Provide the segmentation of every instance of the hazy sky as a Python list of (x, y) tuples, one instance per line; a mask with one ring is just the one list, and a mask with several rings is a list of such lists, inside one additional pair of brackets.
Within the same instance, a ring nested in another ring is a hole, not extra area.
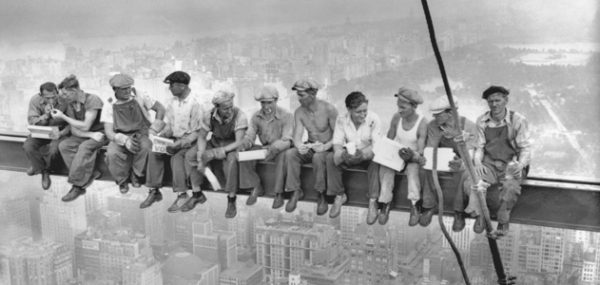
[[(24, 0), (13, 1), (2, 0), (0, 4), (0, 37), (4, 40), (29, 39), (41, 40), (71, 36), (78, 37), (142, 34), (185, 33), (201, 34), (232, 30), (255, 29), (263, 31), (276, 31), (284, 27), (299, 27), (338, 23), (349, 19), (356, 21), (387, 19), (396, 19), (411, 14), (422, 17), (421, 4), (419, 0), (255, 0), (176, 0), (172, 1), (158, 0)], [(560, 25), (582, 23), (588, 23), (598, 12), (598, 0), (522, 0), (518, 1), (502, 0), (497, 1), (469, 0), (429, 0), (435, 18), (450, 17), (463, 17), (487, 15), (492, 19), (497, 11), (509, 9), (525, 14), (529, 23), (518, 23), (523, 26), (536, 25)]]

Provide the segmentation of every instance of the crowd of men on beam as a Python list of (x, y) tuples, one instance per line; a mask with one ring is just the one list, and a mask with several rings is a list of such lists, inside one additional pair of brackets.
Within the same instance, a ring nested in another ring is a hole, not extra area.
[[(338, 216), (347, 198), (341, 173), (348, 168), (366, 168), (368, 175), (368, 187), (365, 192), (369, 199), (367, 224), (386, 224), (392, 204), (396, 171), (374, 162), (374, 141), (382, 136), (380, 118), (370, 110), (368, 98), (359, 91), (350, 93), (345, 99), (347, 113), (339, 115), (334, 105), (316, 97), (320, 85), (312, 79), (300, 79), (290, 88), (296, 92), (300, 105), (293, 114), (278, 105), (279, 94), (276, 88), (267, 85), (254, 97), (262, 107), (249, 118), (234, 103), (234, 92), (217, 91), (212, 98), (213, 109), (205, 111), (189, 86), (191, 78), (185, 71), (175, 71), (164, 79), (172, 95), (165, 105), (136, 90), (132, 76), (117, 73), (109, 81), (115, 95), (105, 105), (97, 95), (83, 92), (75, 75), (67, 76), (57, 87), (53, 82), (44, 83), (30, 101), (28, 119), (29, 125), (60, 126), (59, 139), (49, 140), (28, 137), (23, 146), (32, 166), (28, 171), (29, 175), (42, 174), (42, 189), (49, 189), (51, 182), (49, 173), (52, 159), (61, 156), (69, 170), (68, 181), (73, 186), (61, 200), (69, 202), (84, 194), (88, 186), (102, 174), (95, 169), (96, 154), (100, 148), (108, 144), (106, 163), (122, 194), (129, 192), (129, 184), (138, 188), (142, 183), (150, 189), (147, 197), (140, 205), (141, 209), (161, 200), (165, 161), (170, 160), (173, 191), (178, 194), (168, 212), (187, 212), (207, 200), (201, 188), (206, 167), (222, 173), (226, 181), (224, 189), (228, 192), (227, 218), (236, 217), (236, 193), (241, 189), (252, 189), (246, 203), (252, 206), (265, 191), (255, 169), (256, 161), (238, 161), (238, 152), (259, 149), (266, 149), (266, 161), (275, 162), (274, 198), (272, 208), (277, 209), (285, 205), (283, 192), (292, 192), (284, 210), (292, 213), (304, 195), (300, 180), (301, 164), (311, 163), (315, 179), (313, 187), (319, 194), (316, 211), (318, 215)], [(520, 194), (520, 185), (530, 161), (530, 137), (527, 121), (523, 115), (507, 108), (509, 90), (500, 86), (491, 86), (481, 94), (490, 109), (473, 122), (463, 116), (454, 121), (450, 103), (444, 94), (428, 105), (434, 119), (430, 122), (416, 110), (424, 101), (415, 89), (401, 88), (394, 95), (397, 107), (386, 136), (405, 146), (396, 154), (407, 163), (404, 169), (411, 206), (409, 224), (427, 226), (438, 209), (432, 172), (423, 168), (425, 146), (452, 147), (456, 155), (450, 163), (452, 183), (456, 188), (453, 206), (455, 212), (452, 230), (461, 231), (465, 226), (465, 216), (475, 217), (474, 232), (482, 233), (485, 223), (478, 199), (473, 198), (475, 193), (493, 185), (500, 188), (500, 206), (497, 213), (499, 236), (508, 231), (510, 213)], [(473, 159), (474, 168), (481, 180), (473, 184), (457, 148), (457, 143), (464, 143), (474, 152)], [(167, 148), (167, 154), (152, 151), (151, 135), (172, 139), (175, 143)], [(336, 196), (330, 210), (326, 195)], [(459, 123), (462, 132), (456, 132), (455, 122)], [(304, 130), (308, 133), (308, 140), (303, 140)], [(156, 111), (153, 119), (149, 110)], [(257, 136), (261, 145), (254, 144)], [(191, 196), (187, 193), (191, 184)]]

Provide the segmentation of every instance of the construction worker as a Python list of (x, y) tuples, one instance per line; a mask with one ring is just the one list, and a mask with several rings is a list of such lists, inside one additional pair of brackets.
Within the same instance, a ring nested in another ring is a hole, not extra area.
[[(379, 165), (371, 160), (374, 158), (373, 146), (374, 140), (381, 136), (381, 124), (378, 116), (374, 113), (368, 110), (368, 101), (365, 95), (360, 92), (353, 92), (345, 97), (345, 104), (348, 112), (347, 114), (338, 116), (333, 137), (333, 153), (328, 153), (327, 158), (327, 195), (335, 195), (335, 199), (329, 215), (332, 218), (339, 216), (343, 204), (347, 201), (347, 197), (342, 180), (342, 170), (351, 167), (355, 167), (367, 169), (369, 188), (374, 188), (379, 189), (379, 177), (378, 175)], [(376, 212), (376, 198), (369, 201), (369, 210)], [(372, 224), (377, 220), (370, 215), (367, 224)], [(372, 189), (370, 192), (379, 191)]]
[[(419, 220), (419, 211), (416, 204), (420, 199), (421, 185), (420, 187), (419, 168), (426, 163), (423, 154), (427, 132), (427, 120), (420, 114), (416, 112), (416, 107), (424, 101), (417, 91), (402, 87), (398, 91), (394, 96), (397, 97), (398, 112), (392, 118), (390, 126), (387, 135), (388, 138), (398, 142), (405, 147), (400, 150), (398, 155), (407, 163), (403, 171), (406, 175), (408, 187), (408, 199), (411, 203), (409, 226), (415, 226)], [(381, 164), (379, 171), (381, 187), (379, 193), (370, 193), (371, 198), (378, 197), (378, 201), (384, 205), (379, 215), (379, 223), (383, 225), (387, 222), (392, 204), (394, 182), (396, 171)]]
[[(191, 79), (190, 75), (182, 71), (175, 71), (167, 76), (163, 82), (168, 84), (172, 97), (166, 102), (165, 125), (163, 129), (149, 129), (150, 135), (155, 135), (173, 140), (173, 145), (167, 146), (166, 150), (168, 154), (152, 152), (148, 156), (148, 167), (146, 175), (146, 186), (150, 188), (147, 198), (140, 204), (140, 208), (145, 208), (150, 206), (155, 202), (163, 200), (160, 190), (163, 184), (164, 168), (164, 160), (170, 156), (170, 161), (172, 173), (172, 190), (179, 195), (167, 210), (172, 213), (177, 212), (190, 199), (187, 193), (187, 180), (191, 173), (191, 167), (185, 160), (185, 155), (196, 143), (198, 132), (202, 127), (202, 118), (203, 112), (200, 103), (192, 93), (189, 84)], [(194, 192), (193, 200), (197, 202), (204, 202), (207, 198)]]
[[(238, 150), (240, 151), (262, 149), (266, 149), (267, 153), (264, 161), (275, 162), (275, 182), (274, 186), (275, 198), (272, 205), (273, 210), (279, 208), (284, 205), (283, 194), (284, 190), (286, 173), (287, 169), (285, 151), (290, 148), (292, 139), (294, 121), (291, 113), (277, 105), (279, 94), (278, 90), (272, 86), (264, 86), (260, 93), (255, 95), (255, 100), (260, 102), (262, 108), (254, 113), (250, 120), (249, 126), (243, 141)], [(247, 200), (247, 205), (252, 205), (257, 202), (257, 197), (264, 194), (264, 189), (258, 176), (255, 169), (256, 161), (252, 161), (240, 162), (240, 188), (252, 188), (253, 190)], [(254, 145), (257, 135), (262, 145), (258, 146)]]
[[(459, 152), (456, 140), (456, 136), (463, 136), (460, 140), (466, 141), (467, 150), (473, 150), (475, 145), (476, 131), (474, 122), (462, 116), (459, 117), (459, 124), (461, 132), (457, 132), (455, 126), (456, 123), (452, 114), (452, 109), (446, 95), (444, 95), (435, 99), (430, 106), (430, 110), (434, 118), (427, 126), (427, 130), (426, 147), (452, 148), (454, 153), (454, 159), (449, 162), (449, 166), (451, 178), (447, 184), (456, 189), (453, 206), (455, 212), (452, 230), (456, 232), (461, 231), (465, 225), (465, 215), (464, 211), (467, 197), (462, 189), (465, 167)], [(432, 217), (437, 211), (437, 204), (438, 202), (432, 172), (431, 170), (421, 169), (422, 201), (422, 213), (419, 220), (420, 226), (427, 226), (430, 224)], [(454, 98), (455, 107), (458, 108), (458, 100)]]
[[(110, 141), (106, 155), (108, 169), (118, 185), (120, 191), (123, 195), (129, 191), (129, 182), (136, 188), (140, 186), (140, 179), (146, 176), (146, 168), (151, 168), (156, 166), (147, 164), (148, 156), (152, 149), (152, 144), (149, 138), (149, 130), (161, 130), (164, 126), (163, 120), (165, 113), (165, 108), (161, 103), (144, 94), (138, 94), (133, 86), (135, 80), (127, 74), (116, 74), (110, 78), (109, 83), (113, 90), (116, 101), (110, 98), (103, 110), (101, 120), (104, 124), (105, 134)], [(153, 109), (156, 113), (156, 117), (153, 123), (149, 113)]]
[(519, 113), (507, 108), (509, 90), (501, 86), (491, 86), (482, 93), (482, 98), (487, 101), (489, 110), (477, 119), (476, 124), (477, 135), (476, 150), (473, 158), (475, 171), (481, 180), (476, 185), (465, 172), (464, 190), (470, 195), (469, 203), (465, 211), (475, 217), (474, 231), (480, 234), (484, 230), (485, 224), (479, 200), (473, 197), (475, 191), (484, 191), (491, 185), (500, 188), (500, 206), (497, 212), (497, 218), (498, 222), (496, 234), (500, 236), (505, 235), (509, 229), (510, 212), (516, 203), (521, 192), (520, 183), (526, 175), (531, 155), (531, 142), (527, 119)]
[[(246, 115), (238, 108), (234, 106), (233, 99), (235, 95), (233, 92), (225, 91), (217, 91), (212, 98), (213, 109), (204, 115), (203, 124), (204, 128), (199, 131), (197, 146), (191, 149), (186, 156), (188, 163), (195, 167), (191, 178), (193, 191), (200, 191), (200, 184), (206, 166), (210, 166), (213, 172), (221, 170), (226, 180), (225, 190), (228, 194), (228, 202), (225, 217), (232, 218), (237, 215), (236, 202), (236, 194), (239, 188), (239, 166), (237, 160), (237, 149), (240, 145), (246, 133), (248, 126)], [(190, 200), (190, 202), (185, 204), (183, 211), (189, 211), (197, 204)], [(209, 132), (213, 132), (211, 138), (207, 143), (206, 138)]]
[(32, 166), (26, 171), (29, 176), (40, 174), (42, 175), (42, 187), (45, 191), (51, 186), (50, 169), (52, 161), (59, 156), (58, 144), (70, 132), (70, 127), (67, 127), (67, 123), (62, 120), (56, 119), (51, 116), (51, 109), (57, 109), (65, 113), (67, 106), (65, 99), (59, 96), (57, 86), (51, 82), (46, 82), (39, 87), (40, 93), (35, 95), (30, 99), (27, 117), (29, 125), (44, 126), (55, 126), (59, 127), (58, 137), (54, 139), (47, 139), (33, 138), (30, 134), (23, 144), (23, 148)]
[(68, 182), (73, 185), (71, 189), (66, 195), (62, 197), (62, 201), (67, 202), (75, 199), (86, 192), (85, 188), (101, 176), (100, 172), (95, 170), (95, 166), (97, 151), (108, 142), (104, 134), (104, 126), (100, 121), (100, 117), (103, 105), (102, 100), (96, 95), (87, 93), (80, 89), (79, 82), (75, 75), (70, 75), (59, 84), (59, 89), (65, 94), (68, 105), (66, 116), (61, 110), (53, 109), (51, 112), (52, 117), (66, 121), (70, 126), (71, 135), (59, 143), (59, 150), (64, 161), (69, 170)]
[[(311, 79), (300, 79), (293, 85), (292, 90), (296, 91), (300, 105), (294, 113), (295, 126), (293, 138), (294, 147), (286, 151), (287, 170), (286, 187), (286, 191), (293, 192), (292, 196), (286, 206), (286, 212), (292, 212), (296, 209), (297, 203), (305, 195), (301, 188), (300, 177), (302, 164), (312, 162), (313, 170), (315, 177), (314, 189), (319, 193), (317, 208), (317, 214), (322, 215), (326, 213), (328, 209), (328, 205), (325, 199), (325, 193), (327, 185), (326, 176), (326, 160), (328, 153), (332, 151), (332, 142), (333, 134), (338, 113), (335, 107), (331, 104), (325, 101), (316, 98), (319, 86), (318, 83)], [(303, 141), (302, 137), (305, 129), (308, 134), (308, 141)]]

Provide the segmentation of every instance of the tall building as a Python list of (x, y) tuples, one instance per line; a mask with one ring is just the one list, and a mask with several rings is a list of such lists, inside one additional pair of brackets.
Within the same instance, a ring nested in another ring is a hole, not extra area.
[(52, 187), (44, 193), (40, 207), (41, 225), (43, 238), (62, 243), (73, 249), (75, 236), (85, 231), (87, 227), (87, 222), (85, 200), (81, 199), (66, 203), (61, 200), (65, 190), (71, 186), (66, 182), (66, 177), (58, 177), (53, 179)]
[(347, 244), (352, 240), (352, 236), (357, 226), (362, 223), (366, 221), (366, 213), (365, 209), (358, 207), (342, 207), (340, 216), (341, 222), (340, 221), (341, 237), (342, 243)]
[(298, 222), (291, 222), (277, 221), (272, 219), (267, 221), (264, 225), (257, 225), (255, 235), (256, 235), (257, 263), (265, 267), (265, 275), (268, 281), (280, 282), (278, 280), (287, 280), (288, 276), (291, 271), (300, 269), (300, 267), (307, 265), (329, 265), (336, 259), (339, 254), (338, 243), (339, 245), (339, 237), (333, 226), (327, 225)]
[(30, 205), (27, 197), (21, 195), (21, 197), (17, 196), (4, 198), (0, 201), (0, 225), (2, 225), (2, 234), (0, 237), (0, 244), (8, 243), (13, 240), (19, 238), (32, 236), (32, 224), (30, 210)]
[(134, 233), (128, 229), (123, 229), (100, 232), (93, 229), (87, 231), (76, 236), (75, 241), (75, 249), (76, 265), (77, 269), (86, 275), (92, 275), (97, 279), (121, 282), (123, 277), (123, 268), (141, 258), (150, 258), (152, 255), (152, 249), (150, 246), (148, 237), (139, 233)]
[(139, 258), (134, 262), (126, 266), (123, 270), (123, 281), (122, 285), (163, 285), (162, 273), (161, 271), (160, 264), (151, 256), (147, 257), (143, 257)]
[(393, 253), (391, 235), (384, 227), (378, 226), (369, 226), (365, 224), (361, 224), (356, 229), (350, 243), (351, 253), (351, 259), (349, 275), (347, 277), (351, 284), (375, 284), (387, 278), (392, 270), (393, 260)]
[(237, 251), (236, 236), (234, 232), (221, 231), (217, 230), (213, 230), (212, 220), (207, 219), (203, 221), (198, 221), (193, 223), (193, 251), (194, 255), (201, 257), (209, 262), (218, 263), (223, 271), (224, 270), (229, 268), (237, 262)]
[(253, 262), (249, 261), (250, 262), (239, 262), (228, 268), (224, 270), (220, 273), (220, 285), (260, 285), (264, 284), (263, 280), (264, 278), (263, 271), (263, 267), (258, 265)]
[(139, 204), (144, 201), (145, 195), (138, 193), (129, 193), (125, 195), (118, 194), (107, 196), (107, 209), (116, 212), (121, 213), (121, 222), (124, 227), (128, 227), (134, 230), (134, 231), (142, 233), (148, 236), (152, 245), (163, 245), (165, 238), (165, 222), (164, 218), (165, 212), (161, 207), (149, 207), (145, 209), (139, 209)]
[(165, 281), (164, 285), (219, 285), (219, 265), (215, 263), (207, 262), (192, 254), (183, 250), (178, 250), (171, 253), (162, 268), (162, 274)]
[(34, 241), (30, 238), (22, 238), (0, 248), (0, 278), (1, 284), (12, 285), (59, 285), (66, 284), (73, 279), (73, 266), (72, 253), (68, 247), (63, 244), (50, 241)]
[(302, 281), (305, 281), (309, 285), (340, 285), (345, 284), (345, 274), (349, 271), (350, 259), (348, 256), (340, 254), (333, 262), (323, 265), (310, 265), (304, 266), (299, 269), (299, 273)]

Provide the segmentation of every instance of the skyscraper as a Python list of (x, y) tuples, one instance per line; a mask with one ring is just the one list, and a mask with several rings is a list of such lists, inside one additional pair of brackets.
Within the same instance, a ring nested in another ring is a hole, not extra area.
[(121, 222), (124, 227), (128, 227), (134, 230), (134, 231), (142, 233), (148, 236), (152, 245), (163, 245), (165, 238), (165, 224), (164, 217), (165, 211), (159, 207), (149, 207), (145, 209), (139, 209), (139, 205), (145, 198), (145, 196), (139, 193), (130, 193), (126, 195), (117, 194), (108, 196), (107, 199), (107, 209), (116, 212), (121, 213)]
[(201, 257), (207, 261), (219, 264), (222, 271), (237, 263), (237, 251), (236, 236), (234, 232), (221, 231), (217, 230), (213, 230), (212, 221), (208, 219), (194, 222), (193, 227), (193, 251), (194, 255)]

